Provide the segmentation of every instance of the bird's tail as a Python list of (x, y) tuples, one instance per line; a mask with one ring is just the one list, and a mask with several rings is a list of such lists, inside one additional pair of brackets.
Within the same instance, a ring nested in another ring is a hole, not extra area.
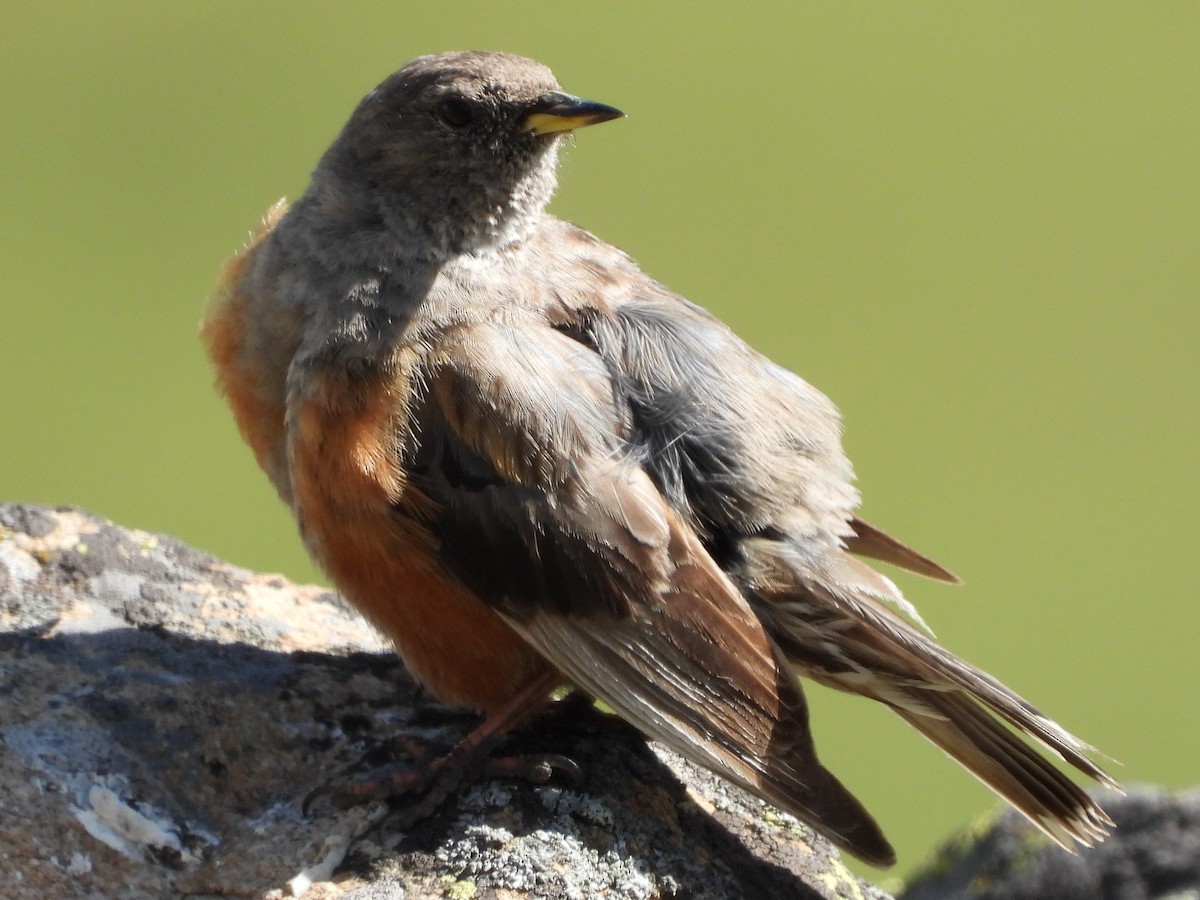
[(761, 569), (774, 577), (759, 580), (753, 605), (774, 640), (798, 672), (821, 683), (881, 701), (1015, 807), (1048, 836), (1067, 849), (1095, 844), (1106, 835), (1113, 822), (1090, 796), (1025, 739), (1033, 738), (1073, 767), (1108, 787), (1119, 790), (1119, 784), (1087, 755), (1096, 752), (993, 677), (956, 657), (896, 612), (897, 608), (916, 616), (895, 585), (868, 566), (844, 554), (823, 557), (816, 565), (779, 544), (758, 547)]
[[(864, 666), (837, 671), (811, 666), (811, 659), (793, 661), (801, 671), (823, 683), (880, 700), (1028, 818), (1037, 827), (1069, 851), (1077, 843), (1089, 847), (1103, 839), (1113, 823), (1096, 801), (1026, 740), (1030, 736), (1078, 770), (1108, 787), (1119, 790), (1119, 784), (1086, 754), (1095, 751), (989, 675), (960, 660), (922, 634), (910, 629), (885, 664), (869, 670)], [(853, 635), (854, 627), (842, 633), (840, 648), (852, 659), (857, 645), (876, 645), (862, 656), (878, 664), (879, 633)], [(884, 641), (897, 635), (891, 628)]]
[[(1103, 839), (1114, 823), (1089, 795), (1026, 742), (971, 697), (957, 691), (926, 690), (912, 706), (892, 706), (901, 717), (1006, 800), (1057, 843), (1070, 851), (1076, 843), (1089, 847)], [(1052, 733), (1062, 729), (1035, 713), (1040, 722), (1027, 720), (1024, 714), (1013, 716), (997, 709), (1002, 716), (1027, 733), (1033, 735), (1084, 772), (1109, 787), (1118, 788), (1117, 783), (1090, 760), (1080, 754), (1081, 742), (1062, 731), (1069, 741), (1063, 741)]]

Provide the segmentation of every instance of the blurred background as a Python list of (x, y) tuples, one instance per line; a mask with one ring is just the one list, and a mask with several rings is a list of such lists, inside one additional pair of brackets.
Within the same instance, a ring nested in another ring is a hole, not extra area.
[[(195, 336), (217, 270), (276, 198), (301, 194), (312, 166), (364, 92), (412, 56), (447, 49), (508, 49), (548, 62), (569, 91), (622, 107), (629, 119), (582, 132), (567, 155), (555, 211), (631, 252), (651, 274), (722, 316), (749, 341), (825, 390), (842, 408), (868, 518), (944, 562), (968, 581), (959, 589), (900, 579), (942, 640), (1122, 762), (1119, 778), (1181, 787), (1200, 782), (1196, 570), (1200, 525), (1200, 6), (1194, 3), (688, 4), (687, 14), (632, 5), (304, 3), (4, 3), (0, 26), (0, 499), (83, 506), (132, 527), (169, 532), (241, 565), (317, 580), (284, 510), (237, 436)], [(892, 715), (812, 689), (821, 756), (882, 820), (909, 872), (950, 830), (998, 807), (992, 796)]]

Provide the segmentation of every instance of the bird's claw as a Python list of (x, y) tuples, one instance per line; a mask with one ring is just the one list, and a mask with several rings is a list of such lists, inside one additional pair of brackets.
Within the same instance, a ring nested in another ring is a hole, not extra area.
[(569, 758), (558, 754), (521, 755), (483, 758), (474, 771), (469, 771), (469, 760), (454, 755), (434, 756), (422, 745), (410, 738), (399, 737), (393, 742), (417, 764), (394, 771), (377, 772), (366, 778), (341, 785), (330, 782), (315, 788), (306, 795), (301, 804), (302, 813), (308, 817), (315, 802), (326, 799), (336, 809), (348, 809), (373, 800), (389, 800), (424, 791), (424, 796), (399, 815), (408, 826), (430, 815), (463, 781), (487, 778), (515, 778), (534, 784), (546, 784), (558, 771), (574, 785), (579, 785), (583, 778), (580, 766)]

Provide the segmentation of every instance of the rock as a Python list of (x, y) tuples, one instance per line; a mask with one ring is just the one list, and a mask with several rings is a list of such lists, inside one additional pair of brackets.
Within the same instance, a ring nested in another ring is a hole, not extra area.
[(306, 794), (337, 776), (378, 765), (396, 733), (450, 746), (474, 721), (423, 700), (384, 641), (333, 593), (227, 565), (168, 537), (125, 529), (79, 510), (0, 505), (0, 894), (6, 898), (163, 897), (453, 898), (590, 897), (652, 898), (887, 897), (845, 871), (835, 851), (799, 823), (656, 747), (650, 748), (630, 729), (599, 713), (555, 716), (509, 740), (508, 751), (566, 753), (582, 767), (582, 783), (481, 782), (463, 787), (430, 818), (403, 832), (389, 825), (382, 803), (339, 812), (320, 802), (307, 818), (299, 807)]
[(914, 876), (900, 900), (1148, 900), (1200, 900), (1200, 789), (1175, 795), (1153, 788), (1134, 789), (1126, 796), (1105, 792), (1099, 795), (1104, 808), (1117, 825), (1104, 843), (1072, 855), (1051, 844), (1015, 812), (1008, 811), (980, 833), (966, 834), (942, 847), (926, 870)]

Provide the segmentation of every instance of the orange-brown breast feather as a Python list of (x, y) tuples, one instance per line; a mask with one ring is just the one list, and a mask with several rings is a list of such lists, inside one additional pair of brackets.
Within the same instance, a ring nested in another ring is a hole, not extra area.
[(500, 705), (546, 664), (493, 612), (444, 571), (436, 559), (435, 541), (415, 522), (428, 513), (428, 502), (406, 481), (400, 463), (405, 401), (410, 387), (403, 374), (414, 361), (398, 354), (392, 375), (349, 379), (313, 368), (289, 398), (286, 378), (300, 342), (301, 323), (282, 297), (254, 294), (256, 268), (287, 205), (282, 200), (270, 210), (246, 247), (226, 264), (202, 327), (202, 338), (216, 370), (218, 387), (229, 403), (242, 434), (285, 502), (293, 508), (308, 547), (338, 589), (394, 642), (411, 671), (443, 701), (484, 711)]
[(401, 467), (397, 436), (405, 432), (403, 401), (410, 389), (403, 376), (353, 379), (319, 373), (311, 376), (306, 398), (294, 408), (291, 431), (291, 466), (296, 509), (306, 543), (339, 589), (395, 643), (408, 668), (441, 699), (451, 704), (482, 710), (496, 709), (546, 664), (497, 614), (446, 573), (436, 558), (436, 542), (418, 523), (428, 512), (428, 500), (410, 486)]
[(262, 245), (286, 210), (285, 202), (281, 201), (270, 209), (247, 245), (225, 264), (201, 327), (201, 337), (216, 371), (217, 387), (230, 405), (240, 432), (251, 448), (259, 464), (279, 487), (281, 476), (279, 455), (284, 443), (284, 399), (282, 387), (251, 353), (247, 352), (247, 339), (250, 329), (249, 314), (252, 298), (246, 291), (244, 279)]

